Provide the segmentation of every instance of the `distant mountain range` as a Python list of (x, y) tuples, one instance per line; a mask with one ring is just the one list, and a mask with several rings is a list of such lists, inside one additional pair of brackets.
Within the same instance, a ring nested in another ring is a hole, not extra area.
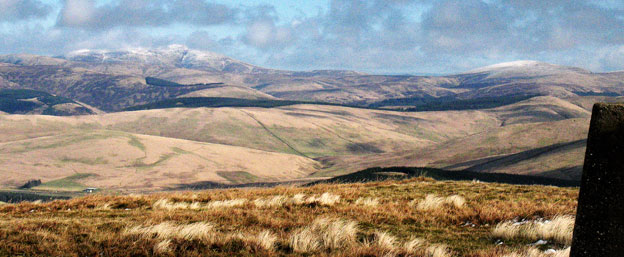
[[(146, 104), (183, 96), (223, 97), (253, 99), (275, 99), (323, 102), (377, 108), (408, 108), (438, 101), (448, 102), (475, 99), (494, 102), (498, 98), (543, 95), (558, 97), (585, 96), (624, 96), (624, 72), (595, 73), (582, 69), (532, 61), (521, 61), (497, 64), (449, 76), (418, 76), (372, 75), (351, 71), (335, 71), (327, 70), (303, 72), (267, 69), (242, 62), (216, 53), (194, 50), (178, 45), (155, 49), (135, 49), (110, 51), (98, 50), (82, 50), (55, 57), (20, 54), (0, 56), (0, 89), (27, 89), (40, 91), (81, 102), (108, 112), (121, 110), (132, 106)], [(177, 87), (163, 87), (146, 83), (148, 77), (174, 82), (181, 85)]]

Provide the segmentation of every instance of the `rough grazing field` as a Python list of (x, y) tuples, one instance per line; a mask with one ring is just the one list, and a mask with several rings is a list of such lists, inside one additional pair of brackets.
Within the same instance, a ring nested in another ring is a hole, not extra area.
[[(108, 190), (126, 190), (139, 191), (175, 188), (199, 182), (232, 184), (258, 182), (279, 182), (341, 175), (372, 167), (403, 166), (422, 166), (448, 169), (538, 175), (579, 181), (590, 113), (576, 104), (550, 97), (535, 97), (524, 101), (494, 109), (435, 112), (401, 112), (318, 105), (297, 105), (274, 108), (177, 108), (66, 117), (35, 115), (0, 115), (0, 184), (0, 188), (16, 188), (33, 179), (41, 179), (50, 190), (79, 190), (86, 187), (96, 187)], [(78, 173), (92, 175), (78, 179), (73, 176)], [(70, 180), (74, 183), (59, 183), (58, 180)]]
[(407, 180), (377, 182), (362, 184), (321, 184), (310, 187), (283, 187), (252, 189), (235, 189), (120, 196), (108, 195), (96, 195), (69, 200), (38, 203), (0, 204), (0, 255), (45, 256), (146, 256), (151, 255), (174, 256), (276, 256), (565, 256), (571, 234), (578, 189), (541, 186), (514, 186), (494, 183), (438, 181), (421, 177)]

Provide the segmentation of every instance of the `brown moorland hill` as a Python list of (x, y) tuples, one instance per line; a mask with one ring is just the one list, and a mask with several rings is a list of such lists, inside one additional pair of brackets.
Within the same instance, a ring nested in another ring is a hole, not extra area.
[[(83, 185), (68, 187), (79, 188), (90, 185), (116, 189), (133, 188), (138, 190), (161, 189), (175, 185), (202, 182), (233, 184), (298, 180), (311, 176), (315, 178), (339, 175), (371, 167), (404, 166), (425, 166), (449, 169), (467, 169), (475, 171), (541, 175), (567, 179), (577, 179), (589, 117), (585, 110), (566, 101), (544, 97), (537, 97), (513, 105), (478, 111), (400, 112), (318, 105), (297, 105), (274, 108), (173, 108), (70, 117), (27, 115), (0, 115), (0, 148), (6, 153), (1, 158), (5, 172), (5, 186), (18, 186), (26, 181), (39, 178), (46, 182), (60, 180)], [(71, 177), (75, 174), (101, 174), (97, 176)], [(142, 181), (124, 181), (124, 176), (130, 176)]]

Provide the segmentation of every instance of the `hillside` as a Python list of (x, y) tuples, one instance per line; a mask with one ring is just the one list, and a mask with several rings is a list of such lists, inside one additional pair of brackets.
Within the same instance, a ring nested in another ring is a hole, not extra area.
[[(177, 44), (167, 47), (151, 49), (99, 50), (83, 50), (56, 57), (29, 55), (0, 55), (0, 88), (29, 88), (80, 101), (106, 111), (118, 111), (130, 106), (150, 103), (180, 96), (229, 97), (252, 99), (265, 98), (276, 98), (287, 100), (322, 102), (360, 106), (364, 107), (407, 108), (439, 100), (452, 105), (469, 103), (465, 108), (475, 105), (484, 108), (497, 107), (487, 102), (511, 103), (505, 101), (511, 97), (527, 97), (539, 95), (567, 98), (577, 96), (619, 96), (624, 94), (624, 72), (594, 73), (578, 68), (532, 61), (522, 61), (492, 65), (463, 73), (445, 76), (371, 75), (349, 71), (317, 71), (299, 72), (268, 69), (248, 64), (216, 53), (193, 50)], [(161, 88), (143, 83), (146, 77), (162, 79), (185, 85), (222, 83), (224, 87), (191, 87)]]
[(524, 186), (468, 181), (436, 181), (422, 177), (405, 180), (350, 184), (321, 184), (309, 187), (280, 187), (265, 189), (237, 189), (163, 193), (144, 195), (113, 195), (99, 194), (62, 201), (40, 203), (0, 204), (0, 255), (49, 256), (65, 255), (76, 256), (277, 256), (465, 256), (478, 257), (511, 256), (562, 256), (570, 246), (578, 188), (561, 188), (549, 186)]
[(313, 160), (294, 155), (269, 152), (219, 144), (202, 143), (184, 140), (142, 135), (105, 130), (71, 130), (50, 136), (0, 143), (0, 150), (4, 153), (0, 159), (3, 164), (0, 168), (2, 187), (17, 187), (32, 179), (40, 179), (45, 183), (33, 189), (58, 190), (81, 190), (87, 187), (94, 187), (118, 190), (161, 190), (203, 181), (228, 184), (264, 181), (282, 181), (302, 178), (316, 170), (318, 164)]
[(364, 157), (358, 156), (342, 156), (323, 158), (323, 162), (330, 163), (332, 167), (316, 175), (320, 176), (336, 175), (346, 172), (353, 172), (372, 167), (409, 166), (423, 166), (457, 170), (464, 169), (483, 172), (502, 172), (506, 173), (549, 176), (556, 178), (579, 180), (590, 116), (589, 111), (569, 102), (550, 97), (536, 97), (519, 103), (483, 111), (498, 121), (499, 126), (485, 127), (467, 136), (452, 138), (443, 142), (417, 149), (400, 152), (384, 153)]
[[(37, 90), (89, 108), (98, 115), (62, 118), (0, 114), (0, 141), (5, 149), (13, 149), (21, 144), (54, 145), (49, 152), (26, 151), (2, 156), (6, 164), (26, 171), (8, 176), (4, 186), (12, 186), (40, 176), (45, 183), (73, 175), (61, 166), (46, 174), (27, 175), (31, 162), (47, 154), (50, 162), (75, 159), (89, 163), (80, 163), (81, 173), (97, 173), (106, 170), (129, 169), (128, 160), (103, 156), (64, 156), (74, 152), (69, 145), (53, 143), (44, 140), (68, 141), (64, 137), (90, 138), (103, 132), (137, 137), (146, 136), (145, 140), (162, 142), (144, 164), (156, 174), (165, 169), (175, 169), (169, 182), (162, 173), (157, 182), (138, 185), (115, 185), (104, 176), (82, 177), (79, 182), (119, 189), (132, 188), (139, 190), (170, 187), (175, 184), (210, 183), (234, 184), (312, 179), (341, 175), (374, 167), (407, 166), (545, 176), (578, 181), (591, 106), (595, 101), (620, 101), (623, 90), (624, 72), (594, 73), (582, 69), (532, 61), (522, 61), (498, 64), (448, 76), (400, 76), (372, 75), (349, 71), (318, 71), (300, 72), (265, 69), (214, 53), (192, 50), (180, 45), (154, 49), (85, 50), (56, 57), (29, 55), (0, 55), (0, 88)], [(274, 176), (249, 166), (242, 160), (222, 153), (231, 149), (247, 153), (255, 159), (266, 153), (277, 154), (284, 163), (284, 172)], [(211, 158), (187, 160), (186, 156), (174, 152), (173, 148), (192, 153), (203, 144), (210, 144), (216, 163)], [(45, 106), (19, 112), (0, 110), (5, 113), (52, 114)], [(77, 146), (93, 149), (110, 147), (104, 139)], [(14, 99), (11, 106), (30, 105), (32, 99)], [(201, 174), (184, 181), (178, 179), (198, 170)], [(223, 170), (240, 173), (231, 176), (218, 173)], [(66, 111), (69, 107), (64, 104), (51, 109)], [(120, 149), (132, 149), (127, 143), (119, 142)], [(150, 174), (138, 174), (144, 180)], [(192, 150), (180, 145), (193, 145)]]
[[(419, 112), (401, 112), (337, 106), (300, 104), (269, 108), (247, 107), (175, 108), (120, 112), (86, 116), (64, 117), (29, 115), (0, 115), (0, 147), (6, 154), (0, 157), (4, 170), (3, 187), (15, 187), (32, 179), (41, 179), (44, 183), (70, 177), (76, 173), (100, 174), (79, 179), (78, 184), (121, 190), (152, 190), (202, 182), (229, 184), (288, 181), (340, 175), (373, 167), (408, 166), (423, 166), (447, 169), (546, 176), (578, 181), (589, 120), (589, 112), (577, 104), (551, 97), (535, 97), (514, 104), (491, 109), (459, 111)], [(117, 149), (120, 153), (101, 151), (95, 149)], [(134, 180), (121, 180), (128, 174), (133, 174)]]

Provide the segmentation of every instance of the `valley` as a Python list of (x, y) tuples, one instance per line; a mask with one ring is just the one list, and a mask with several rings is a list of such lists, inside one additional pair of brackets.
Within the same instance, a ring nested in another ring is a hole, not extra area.
[(374, 167), (427, 167), (453, 171), (531, 175), (574, 181), (579, 180), (592, 103), (619, 101), (624, 89), (624, 73), (594, 73), (583, 69), (532, 61), (519, 61), (499, 64), (447, 76), (373, 75), (348, 71), (288, 71), (268, 69), (247, 64), (222, 55), (173, 45), (165, 48), (110, 51), (86, 50), (55, 57), (22, 54), (0, 56), (0, 89), (4, 97), (1, 104), (12, 107), (0, 109), (0, 176), (3, 188), (16, 188), (31, 180), (40, 179), (43, 184), (31, 190), (76, 192), (90, 186), (113, 192), (124, 191), (142, 192), (192, 188), (197, 185), (230, 186), (258, 183), (301, 183), (343, 175)]

